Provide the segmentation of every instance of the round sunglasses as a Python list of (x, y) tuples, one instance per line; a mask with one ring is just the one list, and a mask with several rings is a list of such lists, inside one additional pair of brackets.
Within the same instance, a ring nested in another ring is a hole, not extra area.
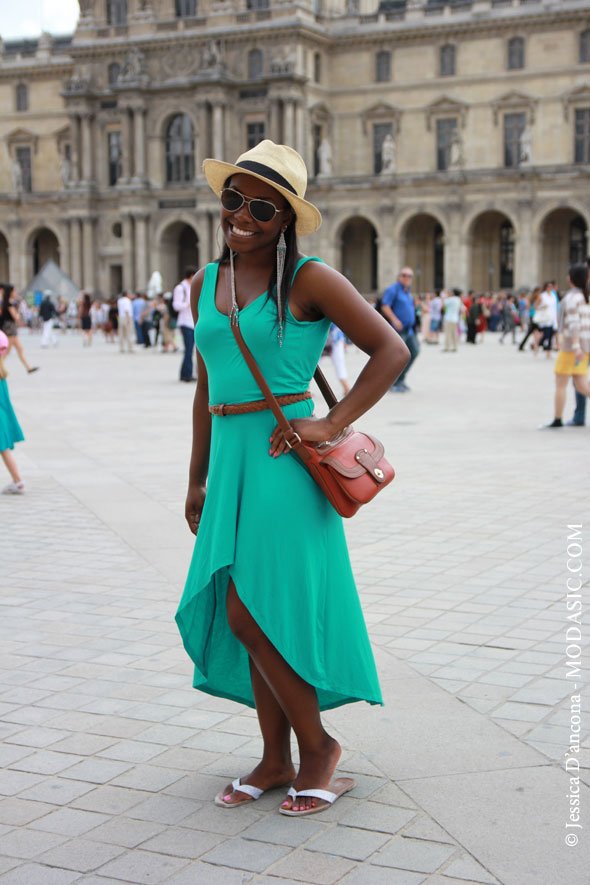
[(277, 213), (285, 211), (283, 209), (279, 209), (271, 202), (263, 199), (246, 197), (238, 191), (231, 188), (224, 188), (221, 192), (220, 197), (221, 203), (224, 209), (230, 212), (236, 212), (246, 203), (251, 216), (255, 220), (259, 222), (268, 222), (272, 220)]

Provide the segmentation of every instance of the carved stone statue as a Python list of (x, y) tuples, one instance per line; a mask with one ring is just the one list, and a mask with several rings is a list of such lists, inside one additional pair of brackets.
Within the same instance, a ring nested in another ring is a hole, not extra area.
[(391, 174), (395, 172), (396, 162), (396, 145), (392, 134), (388, 133), (384, 138), (381, 149), (382, 164), (381, 173), (383, 175)]
[(82, 18), (93, 14), (94, 0), (79, 0), (79, 5)]
[(60, 161), (59, 170), (62, 183), (63, 187), (65, 188), (69, 187), (71, 175), (71, 164), (69, 159), (67, 156), (63, 155)]
[(150, 300), (163, 292), (163, 285), (162, 276), (159, 271), (154, 271), (151, 276), (147, 286), (146, 293)]
[(22, 169), (20, 164), (18, 160), (14, 159), (11, 166), (11, 173), (13, 189), (17, 194), (21, 194), (23, 191), (23, 178)]
[(122, 72), (119, 78), (120, 82), (130, 82), (134, 83), (143, 78), (147, 74), (146, 65), (146, 61), (145, 54), (135, 46), (126, 55)]
[(461, 136), (456, 129), (453, 133), (449, 155), (449, 169), (461, 170), (464, 166), (463, 143)]
[(284, 45), (277, 48), (270, 62), (270, 69), (272, 73), (290, 73), (294, 67), (294, 60), (291, 53), (291, 49), (288, 45)]
[(208, 43), (203, 53), (203, 67), (208, 69), (215, 68), (220, 64), (222, 55), (220, 42), (212, 38)]
[(530, 166), (533, 161), (533, 140), (531, 126), (527, 123), (520, 136), (519, 143), (519, 165), (524, 166)]
[(329, 176), (333, 174), (332, 157), (332, 149), (330, 143), (326, 137), (323, 138), (318, 148), (319, 171), (318, 176)]

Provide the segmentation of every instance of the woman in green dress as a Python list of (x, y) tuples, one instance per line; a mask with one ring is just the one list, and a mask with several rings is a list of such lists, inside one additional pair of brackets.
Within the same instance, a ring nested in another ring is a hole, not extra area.
[[(304, 198), (308, 175), (303, 160), (294, 149), (265, 140), (239, 158), (235, 164), (207, 159), (202, 166), (210, 186), (221, 199), (221, 225), (226, 243), (221, 259), (201, 269), (192, 280), (191, 299), (197, 350), (198, 379), (193, 408), (193, 439), (185, 517), (197, 541), (176, 619), (187, 651), (195, 664), (194, 687), (256, 708), (264, 745), (262, 761), (250, 772), (243, 772), (216, 797), (216, 804), (229, 809), (253, 802), (266, 790), (293, 784), (279, 810), (284, 814), (297, 815), (320, 812), (355, 784), (350, 778), (333, 778), (342, 749), (323, 727), (319, 711), (355, 701), (382, 704), (379, 683), (349, 560), (341, 519), (289, 447), (268, 408), (246, 413), (221, 415), (213, 406), (259, 402), (263, 397), (234, 339), (229, 320), (233, 294), (242, 334), (275, 396), (292, 395), (283, 410), (302, 440), (323, 443), (369, 410), (388, 390), (409, 359), (405, 343), (343, 276), (317, 259), (300, 254), (296, 236), (314, 232), (321, 224), (320, 212)], [(333, 321), (370, 358), (351, 390), (325, 417), (314, 418), (312, 399), (304, 398)], [(296, 772), (291, 759), (291, 728), (298, 742), (301, 764)]]

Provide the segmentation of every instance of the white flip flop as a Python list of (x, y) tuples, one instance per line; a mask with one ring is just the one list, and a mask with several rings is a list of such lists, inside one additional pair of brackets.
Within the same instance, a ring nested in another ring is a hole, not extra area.
[[(240, 778), (238, 778), (232, 782), (232, 787), (234, 792), (242, 792), (248, 795), (254, 801), (258, 799), (265, 791), (250, 785), (240, 783)], [(220, 807), (230, 808), (234, 808), (248, 803), (248, 800), (230, 803), (225, 801), (223, 795), (223, 790), (215, 798), (215, 804)]]
[(310, 797), (317, 798), (326, 803), (321, 805), (297, 811), (292, 809), (279, 808), (280, 813), (287, 816), (304, 816), (320, 812), (331, 806), (336, 800), (346, 793), (352, 790), (356, 785), (355, 781), (350, 778), (338, 778), (331, 782), (330, 786), (331, 790), (311, 789), (296, 791), (292, 786), (288, 791), (287, 795), (295, 801), (298, 797)]

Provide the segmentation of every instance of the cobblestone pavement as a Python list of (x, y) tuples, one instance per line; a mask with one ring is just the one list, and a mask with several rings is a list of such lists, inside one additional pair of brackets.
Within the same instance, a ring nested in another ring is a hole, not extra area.
[[(590, 525), (587, 487), (590, 428), (538, 432), (537, 425), (552, 418), (553, 366), (544, 358), (518, 352), (489, 335), (482, 346), (461, 348), (457, 355), (426, 346), (409, 376), (411, 394), (390, 394), (359, 423), (381, 437), (398, 473), (394, 485), (346, 526), (361, 597), (376, 653), (387, 706), (351, 705), (326, 714), (327, 725), (345, 748), (339, 771), (355, 776), (356, 789), (323, 814), (298, 821), (278, 816), (279, 791), (231, 813), (211, 803), (220, 786), (249, 769), (261, 750), (254, 711), (191, 690), (191, 668), (172, 621), (193, 544), (182, 515), (190, 441), (191, 386), (177, 383), (179, 357), (142, 350), (127, 356), (99, 339), (86, 350), (75, 333), (61, 338), (58, 349), (41, 351), (38, 337), (23, 335), (26, 351), (43, 369), (29, 377), (11, 354), (9, 387), (27, 439), (16, 451), (28, 488), (23, 498), (0, 497), (0, 634), (0, 885), (118, 885), (128, 883), (379, 885), (450, 885), (469, 882), (509, 885), (586, 885), (590, 880), (590, 752), (587, 713), (582, 719), (580, 824), (577, 846), (565, 845), (571, 784), (562, 763), (570, 743), (571, 697), (582, 677), (566, 678), (566, 587), (569, 525)], [(353, 349), (348, 362), (356, 375), (365, 358)]]

